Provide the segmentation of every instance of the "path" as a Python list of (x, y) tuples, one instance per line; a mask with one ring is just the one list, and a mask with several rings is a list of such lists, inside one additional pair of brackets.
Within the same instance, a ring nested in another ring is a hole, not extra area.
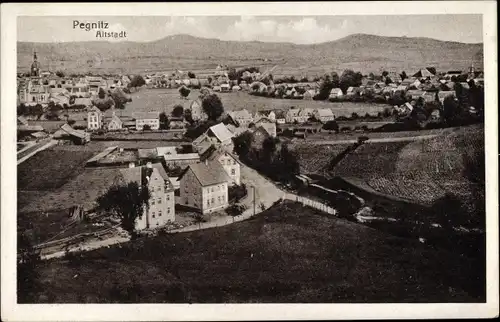
[[(411, 142), (419, 140), (425, 140), (432, 139), (439, 136), (436, 134), (425, 135), (408, 137), (384, 138), (369, 138), (366, 142), (367, 144), (372, 143), (379, 143), (402, 142)], [(348, 144), (353, 144), (359, 141), (356, 138), (351, 140), (311, 140), (309, 141), (307, 140), (302, 143), (306, 143), (316, 145), (325, 145)]]
[(28, 149), (17, 155), (18, 159), (17, 164), (18, 165), (25, 161), (37, 153), (57, 144), (57, 141), (52, 139), (50, 136), (48, 139), (45, 139), (36, 144), (32, 146)]

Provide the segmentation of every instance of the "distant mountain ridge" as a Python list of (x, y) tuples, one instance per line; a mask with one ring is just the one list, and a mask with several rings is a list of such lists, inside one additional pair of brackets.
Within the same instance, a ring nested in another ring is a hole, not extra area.
[(180, 68), (195, 70), (215, 67), (219, 63), (235, 66), (254, 65), (279, 65), (276, 73), (318, 74), (335, 69), (352, 68), (363, 72), (376, 71), (380, 69), (393, 70), (416, 69), (426, 66), (434, 66), (440, 69), (466, 68), (472, 64), (480, 68), (483, 64), (482, 43), (472, 44), (439, 40), (428, 38), (391, 37), (362, 34), (355, 34), (333, 41), (315, 44), (301, 44), (252, 41), (228, 41), (204, 38), (183, 34), (165, 37), (151, 42), (105, 42), (101, 41), (50, 43), (18, 42), (18, 71), (26, 71), (31, 63), (33, 51), (36, 49), (42, 68), (54, 70), (105, 72), (143, 72), (147, 70), (169, 70)]

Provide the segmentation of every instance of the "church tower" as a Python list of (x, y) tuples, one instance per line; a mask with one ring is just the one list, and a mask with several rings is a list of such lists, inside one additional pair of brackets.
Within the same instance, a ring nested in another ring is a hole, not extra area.
[(37, 55), (35, 50), (33, 58), (33, 62), (31, 66), (30, 76), (35, 77), (40, 77), (40, 65), (38, 61), (37, 60)]

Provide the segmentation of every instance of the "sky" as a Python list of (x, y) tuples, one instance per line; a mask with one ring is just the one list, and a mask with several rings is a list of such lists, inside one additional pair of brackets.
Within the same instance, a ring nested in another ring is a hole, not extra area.
[(425, 37), (443, 40), (470, 43), (479, 43), (483, 41), (481, 15), (449, 15), (401, 15), (369, 16), (365, 15), (353, 16), (191, 16), (187, 17), (175, 16), (146, 16), (128, 17), (124, 16), (80, 17), (75, 16), (33, 17), (18, 17), (17, 30), (18, 41), (41, 42), (55, 42), (109, 40), (96, 37), (96, 30), (87, 31), (74, 26), (74, 20), (85, 23), (102, 21), (108, 23), (109, 31), (126, 31), (127, 37), (116, 41), (124, 40), (145, 42), (152, 41), (176, 34), (187, 34), (198, 37), (238, 41), (290, 42), (298, 44), (312, 44), (336, 40), (351, 34), (362, 33), (387, 36)]

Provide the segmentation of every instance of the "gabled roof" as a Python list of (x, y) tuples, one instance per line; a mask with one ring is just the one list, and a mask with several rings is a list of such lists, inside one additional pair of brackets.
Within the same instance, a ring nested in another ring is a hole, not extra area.
[(330, 92), (330, 96), (332, 94), (343, 94), (342, 90), (339, 88), (332, 88)]
[(274, 133), (275, 127), (276, 125), (273, 123), (262, 123), (256, 128), (261, 128), (265, 130), (270, 136), (273, 136), (273, 131)]
[(223, 155), (227, 155), (231, 157), (234, 161), (240, 164), (242, 164), (241, 163), (238, 158), (232, 153), (226, 150), (212, 146), (211, 147), (204, 155), (201, 156), (201, 160), (203, 161), (207, 160), (212, 161), (217, 161), (219, 157)]
[(319, 108), (321, 109), (317, 109), (317, 114), (318, 112), (319, 117), (333, 117), (333, 113), (331, 109), (325, 108)]
[(19, 125), (17, 128), (18, 131), (33, 132), (37, 132), (44, 131), (43, 127), (39, 125), (31, 125), (33, 126), (27, 125)]
[(217, 138), (220, 142), (224, 142), (232, 139), (233, 135), (222, 122), (218, 124), (213, 126), (209, 128), (209, 130), (213, 135), (217, 137)]
[(98, 107), (94, 106), (92, 106), (89, 110), (89, 112), (97, 112), (102, 114), (102, 112)]
[(80, 105), (91, 106), (92, 104), (92, 100), (89, 98), (75, 98), (75, 101), (73, 105)]
[(148, 182), (146, 178), (151, 176), (152, 172), (156, 170), (165, 183), (167, 190), (172, 190), (174, 189), (173, 185), (161, 163), (155, 163), (151, 165), (151, 168), (144, 166), (129, 168), (120, 169), (120, 173), (122, 176), (125, 182), (137, 182), (140, 186), (144, 185)]
[(207, 161), (189, 165), (183, 173), (179, 176), (178, 180), (181, 180), (184, 175), (190, 170), (192, 171), (194, 175), (202, 186), (208, 186), (222, 183), (230, 181), (227, 175), (222, 166), (219, 162), (215, 161)]
[(83, 139), (87, 138), (88, 136), (88, 134), (83, 131), (76, 130), (66, 123), (61, 126), (61, 130), (65, 132), (70, 135)]
[(18, 122), (18, 124), (27, 125), (28, 125), (28, 123), (27, 119), (23, 116), (22, 115), (17, 118)]
[(240, 110), (229, 112), (229, 115), (234, 119), (251, 119), (252, 117), (252, 115), (247, 111), (249, 110), (244, 109), (242, 110)]

